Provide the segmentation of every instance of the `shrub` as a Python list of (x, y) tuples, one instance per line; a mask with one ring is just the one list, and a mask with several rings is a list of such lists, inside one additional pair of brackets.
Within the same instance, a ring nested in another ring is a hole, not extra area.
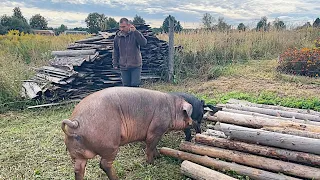
[(294, 48), (290, 48), (280, 55), (279, 59), (279, 63), (278, 70), (279, 70), (283, 72), (297, 75), (301, 75), (314, 77), (318, 77), (320, 72), (320, 48), (303, 48), (299, 50), (300, 49)]

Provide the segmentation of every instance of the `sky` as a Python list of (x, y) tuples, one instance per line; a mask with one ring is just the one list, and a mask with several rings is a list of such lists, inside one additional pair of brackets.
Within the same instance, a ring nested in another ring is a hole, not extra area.
[(182, 1), (178, 0), (0, 0), (0, 15), (12, 15), (14, 7), (20, 7), (23, 15), (29, 20), (34, 14), (40, 14), (48, 20), (48, 27), (57, 27), (64, 23), (68, 28), (81, 27), (86, 27), (85, 20), (89, 13), (96, 12), (105, 14), (108, 17), (113, 17), (118, 21), (121, 17), (125, 17), (132, 19), (136, 14), (144, 18), (147, 24), (153, 27), (160, 27), (163, 21), (169, 14), (175, 17), (181, 24), (185, 28), (196, 28), (201, 26), (201, 20), (204, 13), (210, 13), (216, 19), (223, 16), (227, 23), (236, 26), (241, 22), (251, 27), (255, 26), (262, 16), (266, 16), (270, 22), (277, 18), (284, 21), (287, 25), (292, 26), (301, 25), (308, 21), (312, 24), (315, 19), (320, 16), (320, 0), (228, 0), (186, 0)]

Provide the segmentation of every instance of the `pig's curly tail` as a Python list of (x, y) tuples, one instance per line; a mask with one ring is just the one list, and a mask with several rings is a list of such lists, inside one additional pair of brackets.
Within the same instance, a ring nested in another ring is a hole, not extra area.
[(76, 120), (70, 121), (72, 120), (66, 119), (64, 119), (61, 124), (61, 127), (63, 131), (67, 136), (76, 137), (78, 136), (75, 134), (71, 134), (66, 130), (65, 125), (66, 125), (70, 128), (77, 129), (75, 128), (79, 127), (79, 122)]

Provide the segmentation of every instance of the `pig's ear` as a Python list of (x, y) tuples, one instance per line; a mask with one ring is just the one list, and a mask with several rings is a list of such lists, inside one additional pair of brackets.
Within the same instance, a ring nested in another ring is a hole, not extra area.
[(185, 111), (190, 118), (192, 113), (193, 108), (192, 105), (186, 102), (184, 102), (182, 106), (183, 111)]

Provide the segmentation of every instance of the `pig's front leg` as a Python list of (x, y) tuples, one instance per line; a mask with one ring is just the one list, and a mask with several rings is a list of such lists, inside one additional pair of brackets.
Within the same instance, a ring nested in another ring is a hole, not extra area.
[(191, 128), (186, 128), (185, 130), (184, 128), (185, 137), (185, 141), (191, 141)]

